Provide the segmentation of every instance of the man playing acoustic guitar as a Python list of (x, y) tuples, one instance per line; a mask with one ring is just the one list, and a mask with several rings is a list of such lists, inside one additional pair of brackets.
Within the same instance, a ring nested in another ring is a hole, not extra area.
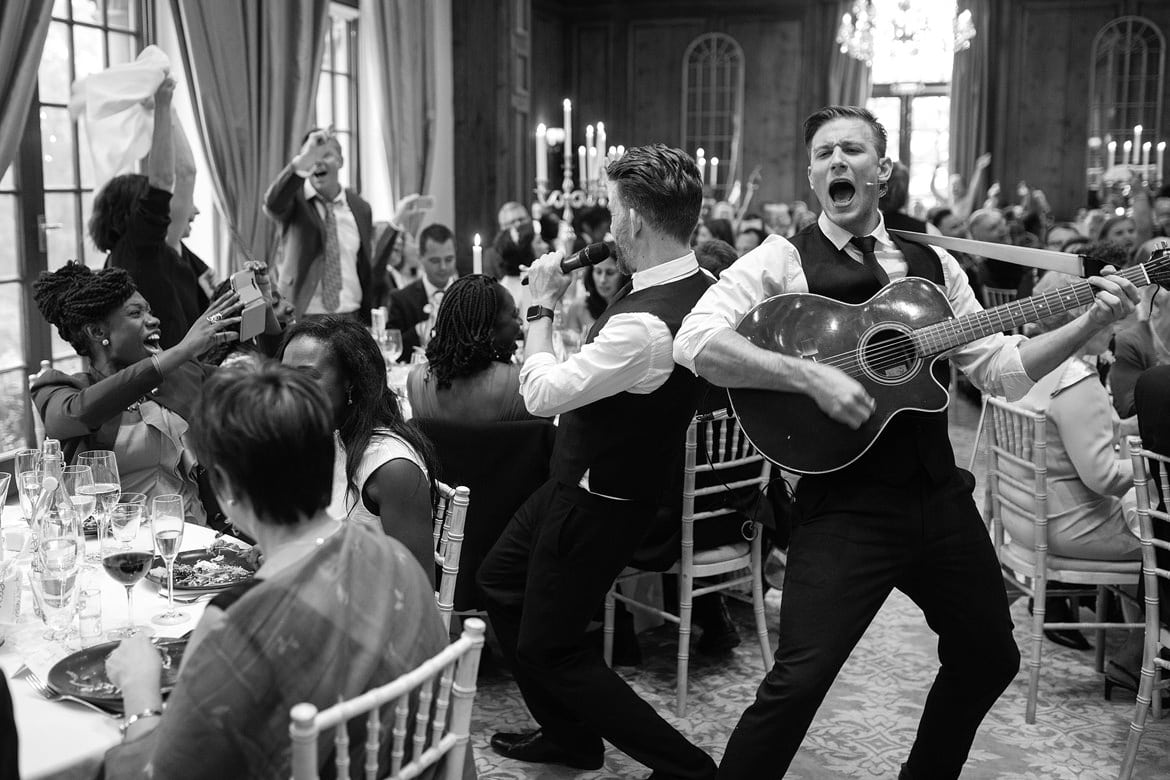
[[(1019, 659), (1003, 584), (991, 544), (972, 496), (973, 476), (955, 465), (944, 411), (902, 411), (887, 420), (861, 455), (835, 469), (809, 469), (798, 485), (774, 665), (729, 739), (719, 778), (783, 777), (836, 674), (893, 588), (904, 591), (922, 610), (930, 627), (939, 635), (940, 668), (927, 699), (916, 738), (900, 777), (936, 780), (959, 776), (980, 721), (1018, 671)], [(878, 211), (879, 192), (892, 171), (883, 126), (864, 108), (831, 106), (814, 113), (805, 122), (809, 182), (823, 209), (817, 222), (789, 240), (774, 235), (727, 269), (686, 318), (675, 340), (675, 360), (723, 387), (775, 391), (778, 419), (786, 403), (812, 401), (808, 411), (824, 418), (823, 440), (856, 434), (879, 409), (879, 385), (897, 383), (897, 370), (865, 388), (854, 365), (819, 353), (815, 339), (801, 340), (796, 356), (760, 348), (736, 331), (740, 320), (764, 300), (780, 293), (812, 293), (849, 304), (864, 304), (891, 280), (920, 276), (939, 285), (957, 317), (981, 310), (957, 261), (943, 251), (891, 237)], [(1139, 294), (1130, 280), (1093, 277), (1082, 302), (1091, 304), (1073, 323), (1035, 339), (995, 334), (954, 349), (948, 356), (982, 389), (1016, 399), (1099, 330), (1130, 313)], [(945, 388), (947, 370), (940, 360), (933, 368)]]

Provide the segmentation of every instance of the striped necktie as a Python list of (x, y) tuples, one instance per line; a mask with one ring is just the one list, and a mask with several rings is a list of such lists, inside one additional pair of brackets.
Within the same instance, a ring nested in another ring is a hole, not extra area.
[(321, 287), (321, 298), (323, 307), (330, 312), (336, 312), (340, 303), (340, 294), (342, 287), (342, 280), (339, 242), (336, 219), (333, 206), (333, 202), (321, 197), (325, 210), (325, 251), (324, 255), (325, 263), (322, 276)]

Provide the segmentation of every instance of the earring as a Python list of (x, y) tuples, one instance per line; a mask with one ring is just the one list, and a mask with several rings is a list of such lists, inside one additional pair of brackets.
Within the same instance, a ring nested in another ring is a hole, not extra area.
[(109, 346), (110, 342), (108, 338), (103, 338), (101, 342), (102, 346)]
[(353, 404), (352, 397), (352, 388), (347, 390), (347, 401), (346, 399), (347, 406)]

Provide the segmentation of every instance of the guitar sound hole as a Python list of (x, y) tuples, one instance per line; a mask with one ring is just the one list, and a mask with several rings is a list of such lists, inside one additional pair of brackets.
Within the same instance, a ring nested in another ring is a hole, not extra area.
[(882, 382), (897, 383), (916, 371), (918, 366), (918, 356), (909, 335), (896, 330), (885, 330), (873, 334), (866, 342), (863, 348), (863, 359), (867, 372), (877, 380)]

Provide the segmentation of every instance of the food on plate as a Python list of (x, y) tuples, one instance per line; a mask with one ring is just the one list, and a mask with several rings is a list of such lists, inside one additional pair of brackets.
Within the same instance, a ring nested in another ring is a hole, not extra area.
[[(229, 562), (228, 557), (222, 553), (209, 559), (200, 559), (192, 563), (176, 561), (174, 565), (174, 587), (181, 589), (211, 587), (221, 585), (231, 585), (246, 581), (254, 575), (251, 569)], [(160, 566), (151, 570), (150, 574), (151, 578), (165, 583), (167, 576), (166, 567)], [(230, 555), (232, 560), (239, 561), (240, 555)]]

